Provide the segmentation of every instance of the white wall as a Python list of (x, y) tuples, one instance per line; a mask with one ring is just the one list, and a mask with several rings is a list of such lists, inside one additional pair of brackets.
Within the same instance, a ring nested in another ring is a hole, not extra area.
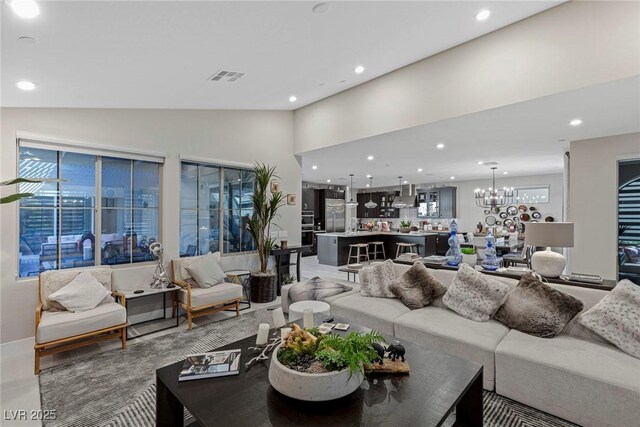
[(602, 275), (606, 279), (617, 279), (617, 189), (618, 161), (631, 158), (640, 159), (640, 133), (627, 134), (586, 140), (572, 141), (570, 147), (570, 219), (574, 224), (574, 248), (570, 250), (572, 272)]
[(353, 88), (295, 111), (295, 150), (299, 153), (450, 118), (640, 74), (640, 49), (639, 2), (601, 1), (574, 1), (566, 3)]
[[(166, 261), (179, 256), (179, 213), (180, 155), (212, 162), (250, 165), (255, 161), (277, 165), (283, 193), (296, 193), (300, 201), (301, 181), (300, 167), (293, 153), (293, 113), (280, 111), (147, 110), (119, 109), (36, 109), (2, 108), (1, 115), (0, 179), (16, 177), (16, 132), (22, 131), (113, 147), (125, 151), (129, 149), (164, 153), (167, 157), (163, 172), (162, 235)], [(6, 342), (34, 336), (34, 312), (37, 302), (37, 279), (16, 280), (17, 261), (17, 206), (13, 204), (0, 207), (0, 303), (1, 313), (0, 342)], [(278, 223), (287, 230), (290, 244), (300, 244), (300, 206), (284, 206)], [(3, 189), (3, 195), (9, 194), (16, 187)]]

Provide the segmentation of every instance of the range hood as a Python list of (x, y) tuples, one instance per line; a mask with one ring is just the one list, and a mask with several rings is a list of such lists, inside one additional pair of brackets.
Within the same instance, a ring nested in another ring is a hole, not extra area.
[[(406, 205), (407, 208), (412, 208), (417, 206), (416, 192), (416, 188), (414, 184), (411, 184), (403, 186), (403, 196), (396, 196), (393, 201), (393, 204), (400, 202)], [(405, 187), (408, 187), (408, 196), (406, 189), (405, 191)]]

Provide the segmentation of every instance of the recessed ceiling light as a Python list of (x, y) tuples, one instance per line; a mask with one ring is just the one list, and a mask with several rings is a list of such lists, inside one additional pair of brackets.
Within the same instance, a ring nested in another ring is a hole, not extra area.
[(424, 170), (422, 168), (418, 168), (417, 171), (417, 172), (421, 172)]
[(327, 179), (326, 182), (329, 183), (331, 182), (331, 179)]
[(403, 183), (406, 184), (409, 182), (406, 180), (404, 180)]
[(485, 163), (482, 161), (478, 161), (477, 163), (478, 165), (482, 165)]
[(445, 146), (446, 145), (442, 143), (438, 143), (436, 146), (437, 149), (443, 149)]
[(313, 13), (320, 14), (326, 13), (329, 9), (329, 4), (325, 3), (317, 3), (312, 9)]
[(582, 120), (580, 119), (572, 119), (569, 124), (572, 126), (578, 126), (582, 124)]
[(367, 173), (366, 178), (371, 178), (372, 177), (369, 173), (368, 175)]
[(354, 71), (356, 74), (360, 74), (364, 72), (364, 67), (361, 65), (359, 65), (355, 67)]
[(455, 179), (455, 176), (451, 176), (450, 178), (451, 180)]
[(370, 184), (366, 184), (366, 187), (370, 187)]
[(372, 161), (370, 160), (374, 160), (374, 156), (373, 155), (369, 155), (367, 158), (367, 160)]
[(12, 9), (19, 17), (29, 19), (36, 17), (40, 12), (39, 6), (37, 4), (34, 0), (10, 0), (9, 5)]
[(16, 83), (16, 86), (20, 89), (26, 91), (31, 91), (35, 89), (37, 87), (36, 86), (33, 82), (27, 81), (20, 81)]
[(291, 95), (289, 98), (289, 102), (291, 102), (292, 103), (297, 101), (297, 97), (295, 95)]
[(490, 14), (491, 16), (491, 11), (487, 9), (484, 9), (480, 11), (475, 15), (477, 21), (484, 21), (489, 18)]
[(504, 175), (508, 175), (508, 171), (504, 171), (503, 174)]
[(315, 170), (319, 169), (318, 168), (318, 166), (316, 165), (312, 165), (312, 169)]

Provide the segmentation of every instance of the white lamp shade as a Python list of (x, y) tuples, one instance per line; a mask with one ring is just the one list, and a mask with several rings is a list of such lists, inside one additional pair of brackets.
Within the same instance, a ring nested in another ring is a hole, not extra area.
[(553, 223), (527, 223), (525, 231), (525, 245), (530, 246), (553, 247), (574, 247), (574, 223), (569, 223), (555, 222)]

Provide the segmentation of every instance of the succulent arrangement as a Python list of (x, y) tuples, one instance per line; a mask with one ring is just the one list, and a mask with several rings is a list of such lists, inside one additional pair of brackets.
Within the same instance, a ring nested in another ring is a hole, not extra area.
[(412, 226), (412, 222), (409, 220), (401, 220), (399, 224), (400, 228), (410, 228)]
[(348, 368), (350, 376), (356, 373), (364, 374), (364, 366), (371, 364), (379, 358), (378, 354), (374, 348), (374, 343), (386, 342), (380, 333), (373, 331), (366, 333), (351, 332), (345, 338), (333, 333), (322, 335), (317, 328), (304, 329), (293, 323), (292, 330), (286, 338), (284, 343), (277, 353), (278, 361), (288, 368), (299, 372), (312, 373), (323, 373), (342, 370)]
[(462, 254), (467, 255), (474, 255), (475, 253), (475, 249), (473, 248), (461, 248), (460, 250)]

